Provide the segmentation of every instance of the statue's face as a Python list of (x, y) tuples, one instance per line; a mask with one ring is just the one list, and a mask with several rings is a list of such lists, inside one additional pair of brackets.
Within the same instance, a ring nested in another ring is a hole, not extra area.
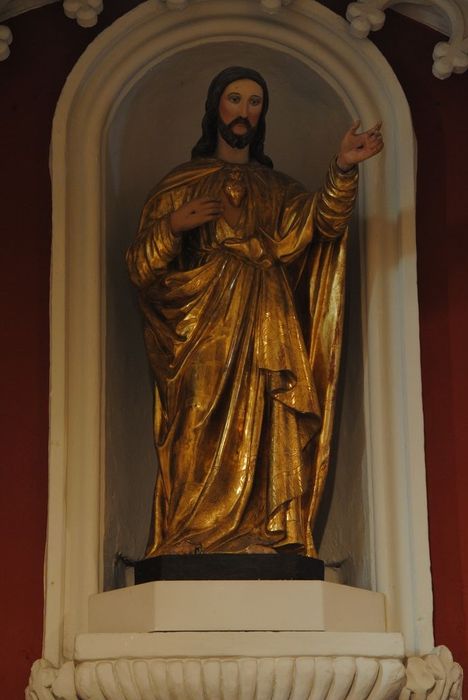
[(231, 82), (222, 93), (219, 104), (219, 131), (228, 144), (236, 148), (243, 148), (253, 140), (256, 128), (262, 112), (263, 104), (263, 88), (249, 78)]
[[(256, 127), (262, 111), (263, 101), (263, 90), (258, 84), (249, 79), (242, 79), (229, 84), (222, 94), (219, 105), (219, 115), (224, 123), (230, 125), (230, 123), (240, 117), (249, 121), (252, 127)], [(241, 135), (246, 132), (248, 127), (244, 124), (238, 123), (232, 126), (234, 133)]]

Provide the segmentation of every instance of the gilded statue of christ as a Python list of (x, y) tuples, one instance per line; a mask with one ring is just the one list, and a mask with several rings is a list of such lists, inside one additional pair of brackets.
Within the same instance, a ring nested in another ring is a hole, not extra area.
[(175, 168), (160, 182), (144, 207), (138, 233), (126, 256), (131, 278), (138, 288), (145, 326), (145, 343), (155, 382), (154, 437), (159, 464), (154, 494), (152, 524), (145, 557), (195, 552), (264, 553), (287, 551), (316, 557), (313, 529), (328, 470), (342, 335), (347, 231), (358, 187), (358, 164), (382, 151), (381, 123), (362, 133), (356, 121), (344, 136), (319, 191), (312, 194), (291, 177), (275, 170), (264, 149), (269, 94), (265, 80), (254, 70), (231, 66), (215, 77), (209, 87), (201, 137), (192, 150), (191, 160)]

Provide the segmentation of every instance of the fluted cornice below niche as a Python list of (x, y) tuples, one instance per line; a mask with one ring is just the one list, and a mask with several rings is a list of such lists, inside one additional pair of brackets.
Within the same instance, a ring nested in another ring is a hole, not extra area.
[(126, 700), (169, 700), (176, 697), (180, 700), (217, 700), (221, 697), (235, 700), (248, 699), (298, 700), (302, 698), (332, 700), (461, 700), (463, 672), (446, 647), (438, 647), (430, 654), (420, 657), (411, 657), (405, 661), (391, 658), (348, 657), (276, 657), (252, 658), (242, 657), (220, 658), (207, 657), (181, 658), (126, 658), (97, 660), (80, 663), (67, 662), (58, 670), (44, 660), (37, 661), (33, 666), (25, 700), (121, 700), (125, 696)]
[[(468, 67), (468, 2), (464, 0), (425, 0), (424, 5), (418, 0), (358, 0), (348, 4), (347, 13), (351, 33), (358, 38), (366, 38), (371, 31), (377, 31), (383, 27), (385, 20), (385, 11), (390, 8), (400, 10), (405, 14), (448, 36), (448, 41), (438, 42), (435, 46), (433, 54), (433, 75), (441, 80), (447, 78), (454, 73), (464, 73)], [(0, 0), (0, 22), (4, 22), (14, 16), (58, 1), (62, 1), (65, 15), (84, 28), (96, 26), (105, 0)], [(10, 54), (13, 37), (8, 25), (0, 24), (0, 61), (5, 60)], [(260, 4), (264, 11), (271, 14), (278, 12), (285, 6), (292, 4), (295, 0), (251, 0)], [(192, 0), (160, 0), (166, 4), (168, 10), (183, 10)]]

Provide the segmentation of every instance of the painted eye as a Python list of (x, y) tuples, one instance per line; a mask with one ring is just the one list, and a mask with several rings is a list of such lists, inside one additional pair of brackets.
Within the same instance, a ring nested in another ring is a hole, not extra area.
[(233, 95), (229, 95), (229, 97), (228, 98), (230, 102), (236, 104), (240, 102), (240, 96), (238, 95)]
[(254, 97), (250, 98), (250, 104), (253, 106), (257, 106), (261, 105), (261, 99), (258, 97)]

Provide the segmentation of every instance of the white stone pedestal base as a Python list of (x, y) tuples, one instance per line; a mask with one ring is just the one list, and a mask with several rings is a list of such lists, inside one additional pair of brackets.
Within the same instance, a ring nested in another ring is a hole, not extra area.
[(383, 595), (324, 582), (290, 581), (183, 581), (151, 583), (91, 596), (89, 607), (89, 623), (96, 632), (77, 635), (73, 660), (56, 670), (42, 660), (34, 664), (26, 700), (392, 700), (461, 698), (461, 670), (444, 647), (428, 658), (404, 660), (404, 639), (401, 634), (385, 632), (385, 612)]
[(386, 632), (385, 600), (382, 594), (338, 584), (321, 581), (160, 581), (132, 586), (91, 596), (89, 602), (89, 632), (116, 632), (250, 630), (278, 631), (295, 630), (302, 631)]
[(403, 635), (385, 632), (385, 598), (379, 594), (321, 581), (172, 581), (148, 583), (91, 596), (89, 603), (89, 627), (93, 632), (76, 635), (73, 659), (56, 670), (41, 659), (33, 667), (25, 700), (390, 700), (461, 699), (461, 670), (444, 647), (429, 657), (405, 660)]
[(402, 635), (397, 633), (307, 632), (221, 632), (196, 632), (114, 633), (79, 634), (76, 639), (74, 659), (77, 663), (94, 662), (103, 659), (138, 658), (175, 658), (194, 659), (246, 657), (332, 657), (344, 656), (404, 659), (404, 644)]

